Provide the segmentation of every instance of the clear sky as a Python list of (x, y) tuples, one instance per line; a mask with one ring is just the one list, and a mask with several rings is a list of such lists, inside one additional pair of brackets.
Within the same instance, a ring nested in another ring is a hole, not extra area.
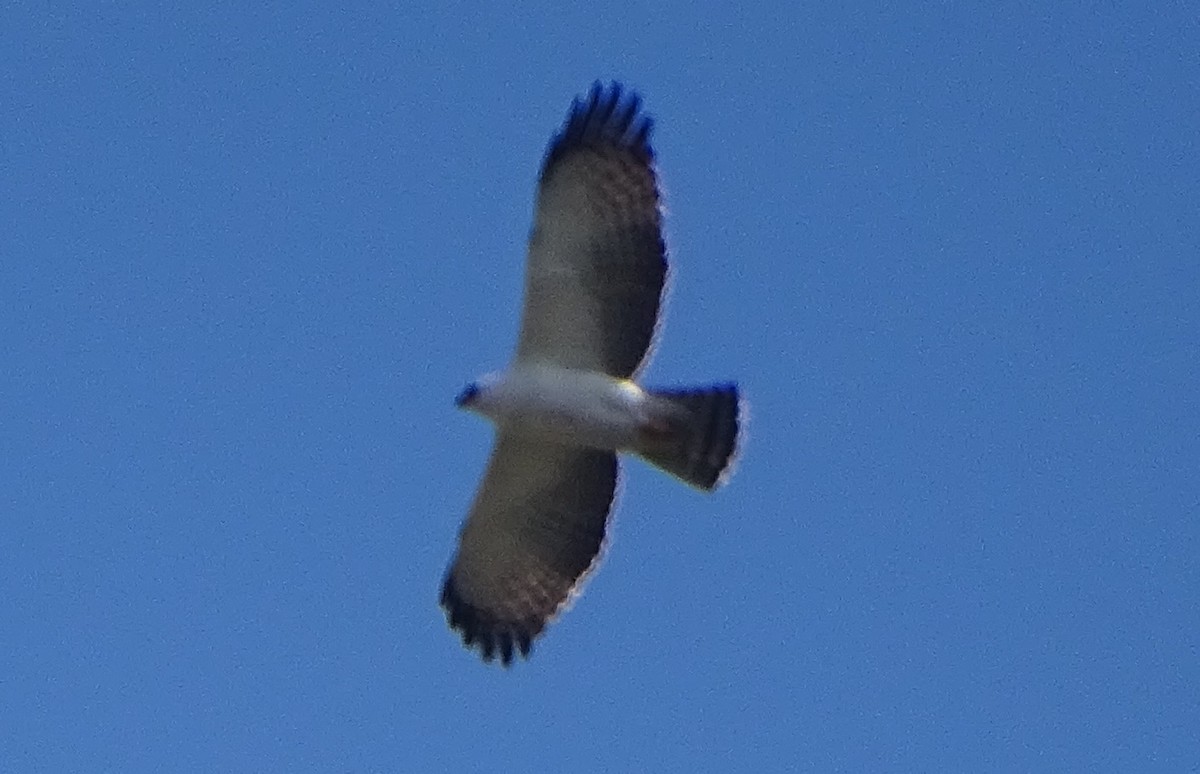
[[(607, 3), (437, 4), (437, 10), (340, 11), (330, 3), (57, 6), (17, 2), (0, 11), (0, 763), (3, 771), (1184, 771), (1200, 766), (1200, 146), (1200, 23), (1193, 3), (928, 5)], [(640, 90), (654, 118), (675, 277), (653, 385), (739, 379), (753, 410), (745, 457), (729, 487), (708, 497), (630, 462), (607, 560), (573, 610), (551, 627), (529, 660), (504, 671), (463, 650), (436, 605), (441, 579), (492, 443), (488, 424), (451, 406), (463, 384), (506, 363), (514, 342), (534, 184), (542, 152), (577, 92), (613, 76)]]

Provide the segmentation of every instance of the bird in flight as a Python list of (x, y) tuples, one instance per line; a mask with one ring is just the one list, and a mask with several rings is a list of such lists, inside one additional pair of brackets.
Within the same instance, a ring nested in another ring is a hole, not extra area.
[(702, 491), (714, 491), (730, 473), (738, 443), (742, 408), (736, 383), (721, 383), (681, 389), (646, 389), (635, 381), (656, 338), (668, 268), (650, 137), (653, 121), (641, 111), (640, 98), (617, 84), (595, 84), (587, 96), (575, 98), (562, 130), (552, 138), (541, 169), (526, 268), (523, 312), (515, 356), (507, 371), (488, 375), (467, 386), (456, 399), (457, 406), (481, 414), (495, 424), (496, 438), (487, 469), (459, 537), (458, 551), (445, 577), (440, 600), (452, 628), (489, 663), (497, 657), (508, 667), (516, 653), (528, 658), (533, 641), (578, 592), (600, 556), (618, 479), (618, 452), (635, 455)]

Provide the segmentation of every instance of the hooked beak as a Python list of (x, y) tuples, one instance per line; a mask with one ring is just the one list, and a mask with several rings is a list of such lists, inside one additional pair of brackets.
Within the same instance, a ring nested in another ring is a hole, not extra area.
[(479, 391), (476, 385), (472, 383), (462, 390), (456, 398), (455, 403), (456, 407), (461, 408), (469, 407), (474, 401)]

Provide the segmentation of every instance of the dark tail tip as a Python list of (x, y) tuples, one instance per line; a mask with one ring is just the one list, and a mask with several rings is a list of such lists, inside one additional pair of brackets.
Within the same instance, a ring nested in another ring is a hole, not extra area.
[(652, 390), (650, 395), (666, 401), (672, 409), (669, 423), (673, 428), (666, 438), (649, 441), (639, 453), (650, 462), (693, 486), (708, 491), (714, 490), (730, 476), (737, 455), (742, 422), (740, 393), (735, 383), (724, 383), (700, 388), (686, 389)]

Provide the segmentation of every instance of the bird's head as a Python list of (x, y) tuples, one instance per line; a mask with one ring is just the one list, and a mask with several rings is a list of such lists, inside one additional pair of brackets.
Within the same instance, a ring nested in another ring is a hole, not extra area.
[(465, 387), (458, 395), (455, 399), (455, 403), (456, 407), (470, 410), (478, 401), (480, 390), (478, 383), (472, 382)]
[(498, 374), (489, 374), (467, 385), (458, 395), (455, 400), (455, 405), (459, 408), (488, 416), (495, 402), (499, 378)]

